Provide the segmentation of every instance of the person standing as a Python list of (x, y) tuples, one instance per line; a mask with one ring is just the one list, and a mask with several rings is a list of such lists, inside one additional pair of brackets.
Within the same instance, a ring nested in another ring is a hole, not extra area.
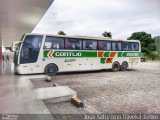
[(5, 56), (3, 54), (2, 57), (3, 63), (5, 60)]
[(10, 63), (9, 62), (9, 55), (7, 54), (6, 58), (6, 62)]
[(3, 62), (2, 60), (3, 68), (4, 70), (5, 64), (5, 57), (6, 56), (2, 55), (2, 58)]

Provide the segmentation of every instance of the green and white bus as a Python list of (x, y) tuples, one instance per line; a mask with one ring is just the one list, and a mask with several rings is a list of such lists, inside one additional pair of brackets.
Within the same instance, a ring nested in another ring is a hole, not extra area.
[(48, 75), (54, 75), (58, 72), (79, 71), (97, 70), (104, 69), (112, 69), (113, 71), (117, 71), (121, 70), (124, 71), (128, 69), (128, 68), (132, 68), (140, 64), (141, 48), (140, 42), (137, 40), (114, 40), (109, 38), (101, 37), (74, 36), (52, 35), (46, 34), (42, 34), (28, 33), (23, 36), (21, 41), (12, 45), (14, 50), (16, 44), (17, 46), (15, 52), (14, 58), (15, 68), (15, 72), (19, 74), (26, 74), (45, 73)]

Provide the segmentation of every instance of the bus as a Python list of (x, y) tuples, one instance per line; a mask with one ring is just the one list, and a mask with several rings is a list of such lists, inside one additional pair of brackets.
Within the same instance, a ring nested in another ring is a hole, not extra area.
[(105, 69), (111, 69), (114, 71), (125, 71), (129, 68), (133, 68), (140, 64), (141, 50), (141, 46), (139, 40), (118, 40), (105, 37), (100, 37), (78, 36), (55, 35), (48, 34), (44, 34), (26, 33), (22, 38), (20, 42), (16, 42), (16, 44), (13, 44), (12, 48), (16, 48), (14, 56), (15, 73), (20, 74), (29, 74), (44, 73), (51, 76), (56, 75), (57, 72), (80, 71), (98, 70)]

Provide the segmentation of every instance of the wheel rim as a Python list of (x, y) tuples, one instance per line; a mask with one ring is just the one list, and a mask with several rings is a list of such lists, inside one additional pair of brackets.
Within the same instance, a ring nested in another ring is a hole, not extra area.
[(116, 69), (118, 69), (118, 65), (116, 63), (115, 68)]
[(53, 67), (49, 67), (48, 70), (49, 73), (54, 73), (55, 69)]
[(122, 70), (125, 70), (126, 69), (126, 65), (122, 65)]
[(117, 64), (115, 64), (114, 67), (115, 70), (119, 70), (119, 65)]
[(122, 63), (121, 68), (122, 70), (126, 70), (127, 68), (127, 64), (126, 63)]

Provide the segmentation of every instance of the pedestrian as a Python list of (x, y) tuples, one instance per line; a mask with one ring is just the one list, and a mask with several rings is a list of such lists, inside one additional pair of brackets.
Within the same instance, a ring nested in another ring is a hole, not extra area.
[(5, 66), (5, 57), (6, 56), (2, 55), (3, 65), (3, 70)]
[(3, 63), (5, 60), (5, 56), (3, 54), (2, 57)]
[(6, 62), (9, 62), (9, 55), (7, 54), (6, 58)]

